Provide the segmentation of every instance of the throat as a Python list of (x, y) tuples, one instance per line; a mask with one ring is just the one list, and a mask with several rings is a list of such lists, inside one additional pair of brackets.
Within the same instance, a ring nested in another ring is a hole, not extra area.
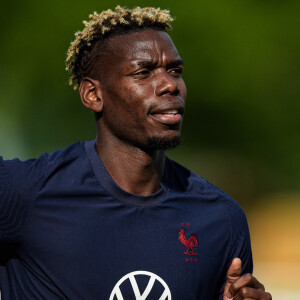
[(160, 183), (164, 173), (165, 157), (165, 152), (162, 150), (156, 150), (150, 154), (145, 152), (138, 148), (128, 147), (123, 148), (115, 147), (106, 150), (104, 147), (98, 147), (99, 143), (96, 143), (96, 150), (106, 169), (109, 174), (118, 186), (127, 192), (139, 195), (146, 196), (156, 193), (161, 189)]

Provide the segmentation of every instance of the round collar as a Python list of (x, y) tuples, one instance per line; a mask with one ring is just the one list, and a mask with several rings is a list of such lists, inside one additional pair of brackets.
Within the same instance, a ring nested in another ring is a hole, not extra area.
[(165, 165), (165, 169), (163, 177), (161, 183), (161, 189), (157, 192), (148, 196), (144, 196), (127, 192), (117, 185), (108, 172), (102, 162), (95, 149), (95, 140), (91, 141), (85, 142), (85, 146), (86, 152), (96, 177), (101, 185), (115, 198), (124, 203), (128, 205), (144, 207), (153, 206), (161, 202), (166, 198), (168, 191), (168, 182), (169, 176), (167, 176), (168, 172), (169, 164), (166, 158)]

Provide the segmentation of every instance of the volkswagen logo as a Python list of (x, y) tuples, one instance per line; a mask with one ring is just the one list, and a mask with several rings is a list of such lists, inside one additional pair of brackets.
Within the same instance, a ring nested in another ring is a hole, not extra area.
[[(124, 276), (118, 281), (113, 289), (111, 294), (109, 300), (124, 300), (122, 293), (122, 284), (128, 281), (132, 288), (135, 296), (136, 300), (146, 300), (152, 289), (155, 283), (157, 282), (162, 285), (163, 291), (161, 295), (157, 300), (171, 300), (171, 293), (169, 288), (165, 281), (157, 275), (153, 273), (146, 271), (134, 271)], [(145, 276), (149, 278), (146, 288), (141, 292), (136, 279), (137, 276)]]

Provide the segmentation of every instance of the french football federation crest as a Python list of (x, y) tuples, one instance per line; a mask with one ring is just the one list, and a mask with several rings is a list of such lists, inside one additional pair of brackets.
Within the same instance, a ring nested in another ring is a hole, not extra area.
[(194, 249), (198, 247), (198, 238), (193, 234), (190, 235), (188, 239), (186, 238), (185, 229), (183, 228), (181, 228), (179, 232), (179, 240), (187, 249), (184, 253), (184, 254), (189, 255), (193, 255), (193, 256), (197, 255), (197, 254)]

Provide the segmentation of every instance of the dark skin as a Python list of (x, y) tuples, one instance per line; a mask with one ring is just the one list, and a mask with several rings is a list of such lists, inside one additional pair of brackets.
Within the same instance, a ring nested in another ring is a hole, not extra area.
[[(148, 140), (153, 137), (169, 141), (179, 137), (183, 117), (186, 94), (186, 87), (181, 75), (183, 67), (183, 63), (170, 37), (166, 32), (148, 29), (143, 31), (110, 38), (108, 45), (95, 64), (92, 72), (93, 76), (84, 78), (80, 86), (80, 93), (83, 105), (92, 111), (102, 115), (97, 121), (96, 150), (107, 170), (116, 183), (123, 189), (128, 192), (141, 195), (149, 195), (158, 191), (164, 171), (165, 151), (161, 149), (154, 149), (149, 145)], [(270, 294), (265, 292), (262, 284), (250, 274), (241, 275), (241, 259), (235, 258), (228, 270), (223, 300), (257, 299), (266, 300), (272, 299)]]
[[(160, 189), (160, 183), (164, 170), (165, 151), (147, 148), (147, 138), (157, 136), (163, 139), (172, 139), (180, 135), (186, 90), (184, 82), (181, 77), (182, 67), (182, 62), (172, 41), (166, 33), (161, 31), (150, 30), (112, 38), (109, 42), (109, 50), (103, 53), (97, 64), (106, 70), (99, 73), (100, 80), (85, 78), (80, 87), (80, 93), (84, 105), (94, 112), (102, 113), (102, 117), (97, 122), (97, 130), (96, 149), (106, 168), (112, 177), (121, 188), (131, 193), (143, 195), (150, 195)], [(167, 112), (174, 109), (179, 112), (176, 117), (160, 116), (160, 112)]]

